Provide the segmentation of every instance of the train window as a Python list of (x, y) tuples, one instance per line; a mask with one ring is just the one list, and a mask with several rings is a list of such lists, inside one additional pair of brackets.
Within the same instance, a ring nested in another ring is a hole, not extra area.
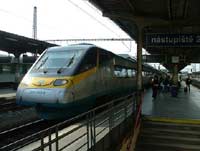
[(121, 77), (127, 77), (128, 76), (127, 69), (125, 68), (123, 68), (121, 72)]
[(127, 72), (128, 73), (128, 77), (133, 77), (133, 74), (132, 69), (128, 69)]
[(96, 66), (97, 62), (97, 52), (95, 48), (94, 50), (90, 50), (86, 55), (83, 60), (83, 62), (82, 62), (80, 67), (79, 72), (83, 72), (88, 70)]
[(67, 69), (69, 69), (73, 67), (79, 61), (83, 51), (78, 49), (73, 49), (75, 50), (70, 50), (64, 51), (66, 50), (54, 51), (48, 51), (45, 53), (43, 55), (40, 59), (35, 65), (32, 69), (31, 73), (32, 72), (40, 72), (46, 70), (52, 69), (56, 70), (69, 68)]
[(116, 77), (120, 77), (120, 71), (114, 71), (115, 78)]
[(121, 68), (116, 66), (114, 68), (114, 76), (116, 77), (120, 77), (121, 73), (120, 75), (121, 71)]
[(115, 77), (126, 78), (130, 78), (135, 76), (135, 72), (134, 69), (129, 68), (120, 66), (114, 66), (114, 75)]

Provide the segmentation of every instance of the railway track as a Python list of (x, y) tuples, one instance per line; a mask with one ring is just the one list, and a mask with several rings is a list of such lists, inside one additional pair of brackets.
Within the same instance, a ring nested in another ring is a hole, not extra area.
[(0, 132), (0, 151), (9, 151), (21, 145), (27, 144), (37, 140), (39, 136), (35, 135), (34, 137), (30, 137), (30, 139), (25, 139), (25, 141), (23, 141), (23, 138), (25, 138), (28, 136), (30, 136), (36, 134), (36, 133), (41, 131), (58, 123), (57, 121), (47, 121), (40, 119), (20, 126), (15, 128), (10, 129), (2, 132)]
[(26, 108), (30, 108), (31, 107), (26, 107), (18, 106), (15, 101), (15, 98), (7, 99), (3, 99), (3, 97), (0, 101), (0, 113), (9, 112), (7, 111), (12, 111), (21, 110)]

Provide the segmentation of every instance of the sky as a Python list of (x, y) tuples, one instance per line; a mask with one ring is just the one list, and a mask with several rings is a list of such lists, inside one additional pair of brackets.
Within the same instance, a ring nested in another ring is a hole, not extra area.
[[(1, 22), (0, 26), (0, 30), (32, 38), (33, 22), (33, 7), (37, 5), (37, 38), (40, 40), (65, 39), (71, 39), (75, 38), (79, 39), (92, 38), (131, 38), (108, 18), (102, 16), (102, 13), (98, 10), (86, 0), (0, 0), (0, 18)], [(105, 42), (89, 42), (108, 50), (114, 53), (119, 54), (128, 54), (132, 56), (136, 56), (136, 45), (135, 41), (129, 42), (103, 41)], [(72, 43), (56, 43), (62, 45), (67, 45)], [(152, 66), (158, 67), (158, 64)], [(187, 69), (190, 70), (190, 67)]]
[[(131, 38), (124, 32), (108, 18), (102, 17), (102, 13), (98, 10), (86, 0), (0, 0), (0, 20), (1, 18), (0, 30), (1, 30), (28, 37), (32, 37), (33, 15), (33, 7), (37, 5), (37, 37), (39, 40), (60, 39), (85, 38)], [(137, 55), (136, 54), (136, 46), (135, 42), (114, 42), (109, 41), (105, 42), (87, 42), (89, 43), (93, 43), (108, 50), (118, 54), (121, 53), (127, 53), (133, 56)], [(59, 43), (57, 44), (66, 45), (71, 43)]]

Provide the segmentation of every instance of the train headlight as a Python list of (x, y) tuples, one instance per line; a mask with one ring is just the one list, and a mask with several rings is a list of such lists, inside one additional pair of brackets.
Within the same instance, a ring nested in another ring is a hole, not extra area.
[(68, 83), (68, 80), (62, 79), (56, 79), (53, 84), (55, 86), (59, 86), (64, 85)]

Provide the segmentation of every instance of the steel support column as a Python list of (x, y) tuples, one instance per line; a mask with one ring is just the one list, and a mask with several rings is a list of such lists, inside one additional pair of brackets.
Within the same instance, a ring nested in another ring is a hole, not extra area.
[(137, 91), (136, 102), (134, 104), (136, 103), (136, 108), (134, 118), (134, 133), (132, 141), (131, 140), (130, 150), (135, 150), (135, 147), (136, 143), (135, 143), (138, 137), (138, 133), (140, 128), (141, 114), (142, 98), (142, 88), (143, 90), (142, 81), (142, 33), (143, 35), (142, 30), (143, 29), (142, 27), (138, 25), (138, 31), (137, 48), (137, 78), (136, 76)]
[(176, 64), (174, 64), (173, 69), (173, 85), (178, 86), (178, 65)]
[(138, 32), (137, 47), (137, 93), (138, 91), (137, 100), (137, 105), (139, 105), (141, 100), (141, 96), (142, 84), (142, 28), (140, 27), (138, 27)]
[(172, 79), (173, 77), (172, 81), (173, 79), (173, 84), (171, 88), (171, 95), (174, 97), (176, 97), (178, 92), (178, 66), (179, 65), (175, 64), (173, 66), (173, 75)]

